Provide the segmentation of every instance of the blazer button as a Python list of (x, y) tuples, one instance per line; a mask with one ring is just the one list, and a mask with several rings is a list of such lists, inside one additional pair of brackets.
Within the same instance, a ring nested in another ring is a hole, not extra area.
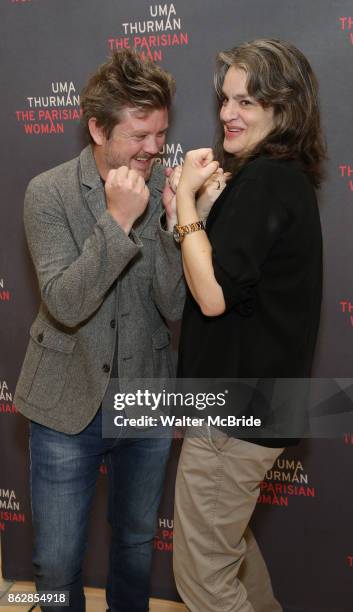
[(115, 320), (111, 320), (110, 323), (110, 327), (114, 329), (116, 326), (116, 322)]
[(105, 373), (108, 373), (110, 370), (110, 366), (108, 364), (104, 364), (102, 368)]
[(40, 344), (42, 342), (44, 337), (42, 333), (41, 333), (37, 336), (37, 340)]

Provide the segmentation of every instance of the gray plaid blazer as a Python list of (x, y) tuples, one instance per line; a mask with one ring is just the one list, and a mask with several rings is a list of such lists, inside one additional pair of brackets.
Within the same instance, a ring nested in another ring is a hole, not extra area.
[(25, 198), (24, 219), (27, 238), (38, 279), (42, 300), (38, 314), (31, 327), (29, 343), (15, 393), (15, 403), (20, 412), (34, 421), (63, 432), (73, 434), (84, 429), (99, 409), (110, 379), (116, 340), (118, 330), (118, 370), (123, 392), (130, 391), (128, 381), (137, 378), (165, 378), (174, 376), (173, 361), (171, 357), (170, 334), (165, 319), (175, 320), (180, 318), (184, 300), (184, 289), (180, 252), (171, 235), (161, 228), (160, 219), (162, 210), (161, 199), (164, 183), (164, 173), (160, 166), (155, 166), (149, 183), (150, 199), (146, 212), (138, 220), (129, 238), (107, 211), (104, 188), (96, 167), (91, 146), (87, 146), (78, 157), (36, 177), (29, 184)]

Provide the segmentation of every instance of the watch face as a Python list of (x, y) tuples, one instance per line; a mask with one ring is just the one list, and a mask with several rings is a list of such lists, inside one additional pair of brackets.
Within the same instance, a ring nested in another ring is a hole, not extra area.
[(181, 237), (178, 230), (176, 224), (173, 229), (173, 236), (174, 240), (178, 243), (180, 243), (180, 239)]

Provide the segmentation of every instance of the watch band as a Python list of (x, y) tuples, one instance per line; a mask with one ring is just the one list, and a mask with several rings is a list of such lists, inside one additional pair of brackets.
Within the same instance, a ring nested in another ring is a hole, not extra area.
[(181, 243), (184, 239), (185, 235), (201, 230), (204, 230), (205, 228), (204, 222), (200, 220), (201, 221), (194, 222), (187, 225), (175, 225), (173, 231), (173, 235), (176, 242)]

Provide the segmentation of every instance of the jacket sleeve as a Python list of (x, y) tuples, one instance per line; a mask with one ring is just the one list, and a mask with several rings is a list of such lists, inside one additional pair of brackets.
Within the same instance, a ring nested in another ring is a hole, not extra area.
[(218, 231), (215, 240), (212, 240), (212, 258), (215, 276), (223, 292), (227, 310), (235, 307), (241, 315), (248, 316), (252, 314), (256, 298), (256, 287), (260, 281), (262, 268), (269, 253), (287, 218), (287, 214), (283, 206), (271, 192), (266, 184), (262, 181), (254, 179), (247, 179), (228, 193), (229, 202), (224, 215), (222, 231)]
[(175, 242), (172, 233), (163, 229), (163, 219), (164, 213), (162, 213), (159, 219), (156, 237), (156, 248), (154, 264), (154, 269), (152, 285), (153, 297), (155, 303), (163, 316), (171, 321), (175, 321), (181, 318), (185, 299), (185, 284), (184, 280), (180, 247)]
[(106, 210), (95, 225), (91, 234), (85, 241), (81, 252), (70, 230), (58, 189), (53, 185), (47, 185), (34, 178), (29, 185), (25, 196), (24, 221), (27, 240), (36, 271), (42, 298), (49, 311), (56, 320), (69, 327), (77, 326), (95, 312), (103, 302), (106, 293), (128, 263), (138, 252), (142, 245), (134, 234), (135, 242), (127, 236)]

